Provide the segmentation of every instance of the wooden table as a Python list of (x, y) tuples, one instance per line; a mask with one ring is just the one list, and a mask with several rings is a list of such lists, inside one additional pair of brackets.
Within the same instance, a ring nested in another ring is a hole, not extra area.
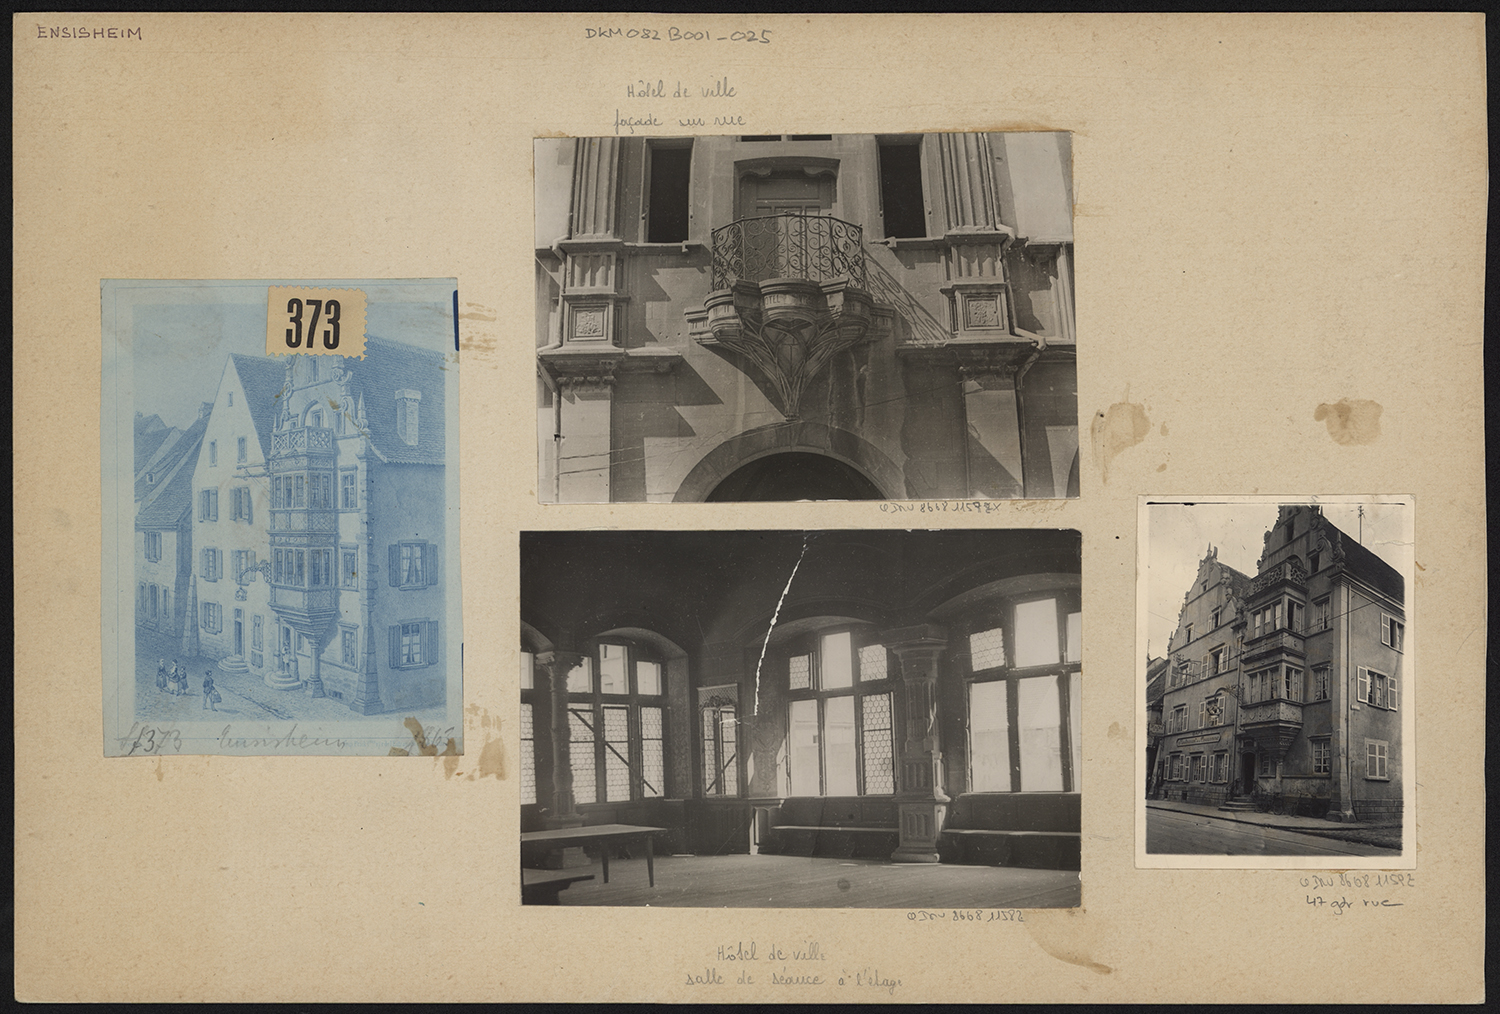
[(654, 854), (653, 835), (666, 832), (664, 828), (619, 824), (574, 827), (522, 833), (520, 837), (522, 845), (537, 845), (548, 850), (594, 844), (601, 844), (602, 882), (607, 884), (609, 880), (609, 845), (641, 841), (645, 842), (649, 885), (654, 887)]
[(584, 874), (572, 873), (566, 870), (552, 871), (522, 869), (522, 903), (528, 904), (560, 905), (560, 892), (574, 883), (593, 880), (593, 874), (589, 873)]

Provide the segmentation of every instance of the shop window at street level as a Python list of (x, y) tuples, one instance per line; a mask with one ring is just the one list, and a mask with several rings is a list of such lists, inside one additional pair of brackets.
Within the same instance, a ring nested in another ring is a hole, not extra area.
[(1313, 767), (1313, 774), (1327, 775), (1331, 773), (1331, 748), (1329, 738), (1311, 740)]

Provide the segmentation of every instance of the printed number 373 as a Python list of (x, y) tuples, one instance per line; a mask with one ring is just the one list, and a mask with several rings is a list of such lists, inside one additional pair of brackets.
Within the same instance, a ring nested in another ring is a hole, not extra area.
[(323, 322), (329, 326), (322, 332), (323, 348), (330, 350), (338, 349), (339, 342), (340, 302), (334, 299), (329, 300), (292, 298), (287, 303), (288, 322), (293, 326), (285, 329), (286, 343), (289, 348), (299, 348), (303, 346), (304, 330), (304, 313), (311, 313), (306, 328), (306, 347), (312, 350), (315, 346), (317, 330), (320, 316), (324, 316)]

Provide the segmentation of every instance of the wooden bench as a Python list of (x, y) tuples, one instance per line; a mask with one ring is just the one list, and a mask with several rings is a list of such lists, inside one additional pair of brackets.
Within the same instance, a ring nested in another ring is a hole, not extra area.
[(895, 801), (889, 798), (831, 797), (800, 797), (784, 800), (779, 807), (770, 808), (768, 840), (761, 843), (761, 852), (774, 854), (847, 858), (888, 858), (899, 844)]
[(522, 869), (522, 903), (532, 905), (560, 905), (560, 892), (572, 884), (595, 879), (592, 873), (580, 873), (564, 870), (553, 871)]
[(1081, 864), (1081, 825), (1080, 796), (1076, 793), (974, 793), (958, 796), (950, 810), (939, 848), (945, 862), (1043, 869), (1079, 869)]

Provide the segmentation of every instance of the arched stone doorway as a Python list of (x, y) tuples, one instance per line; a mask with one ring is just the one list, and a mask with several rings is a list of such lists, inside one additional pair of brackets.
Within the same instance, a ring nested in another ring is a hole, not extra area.
[(867, 477), (846, 463), (826, 455), (804, 452), (782, 452), (758, 458), (742, 466), (723, 479), (705, 498), (709, 502), (828, 500), (883, 500), (881, 492)]

